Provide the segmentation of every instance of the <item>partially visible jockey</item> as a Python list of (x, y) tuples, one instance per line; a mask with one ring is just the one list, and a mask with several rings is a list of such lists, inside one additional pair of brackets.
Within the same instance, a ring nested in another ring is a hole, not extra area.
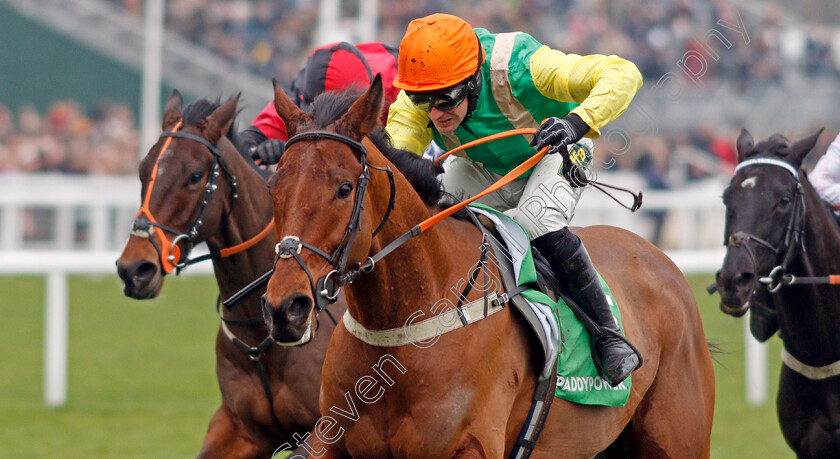
[(616, 56), (567, 54), (542, 45), (525, 32), (493, 34), (482, 28), (474, 29), (458, 16), (434, 14), (411, 22), (400, 45), (398, 74), (393, 86), (403, 90), (390, 108), (386, 129), (395, 147), (422, 154), (432, 140), (448, 150), (472, 140), (515, 128), (539, 128), (533, 138), (512, 137), (466, 149), (464, 157), (450, 156), (444, 163), (442, 179), (445, 191), (467, 197), (476, 195), (547, 145), (550, 152), (533, 169), (514, 182), (479, 201), (512, 216), (531, 235), (533, 245), (547, 258), (560, 281), (568, 285), (573, 298), (602, 331), (594, 337), (595, 363), (604, 379), (614, 387), (627, 378), (640, 364), (640, 359), (621, 335), (588, 254), (580, 239), (567, 228), (586, 180), (582, 170), (565, 163), (559, 151), (591, 141), (582, 137), (599, 137), (601, 128), (624, 112), (643, 82), (636, 65)]
[[(367, 88), (375, 75), (381, 73), (385, 84), (386, 107), (383, 111), (383, 124), (387, 117), (387, 106), (396, 99), (398, 91), (391, 84), (397, 73), (397, 49), (379, 42), (366, 43), (355, 45), (345, 42), (339, 42), (318, 47), (309, 54), (305, 67), (297, 73), (290, 87), (290, 95), (297, 105), (306, 112), (317, 95), (327, 91), (340, 90), (356, 87), (362, 90)], [(277, 114), (273, 103), (269, 103), (257, 116), (251, 126), (239, 133), (243, 148), (251, 152), (253, 159), (258, 160), (265, 165), (276, 164), (284, 153), (285, 142), (288, 138), (284, 122)]]
[(808, 176), (810, 182), (822, 199), (836, 210), (840, 210), (840, 133), (829, 146), (826, 152), (818, 161)]

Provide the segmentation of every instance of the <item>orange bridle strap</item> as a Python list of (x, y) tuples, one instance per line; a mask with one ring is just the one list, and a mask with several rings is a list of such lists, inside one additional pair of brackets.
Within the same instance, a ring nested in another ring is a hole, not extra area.
[[(265, 228), (249, 240), (228, 248), (192, 259), (185, 260), (181, 264), (181, 250), (177, 243), (178, 239), (186, 236), (180, 234), (172, 241), (165, 237), (165, 232), (154, 218), (150, 209), (150, 198), (156, 180), (160, 159), (169, 147), (174, 136), (167, 136), (162, 147), (161, 152), (155, 162), (147, 191), (137, 217), (144, 216), (149, 219), (156, 234), (161, 241), (160, 257), (162, 270), (168, 274), (176, 268), (180, 270), (190, 264), (214, 257), (225, 258), (249, 249), (264, 239), (267, 235), (271, 233), (274, 225), (273, 217)], [(172, 132), (176, 132), (181, 125), (181, 120), (173, 127)]]
[[(165, 273), (169, 273), (175, 269), (174, 260), (180, 260), (180, 249), (177, 245), (173, 245), (165, 235), (164, 231), (160, 227), (153, 225), (152, 227), (160, 240), (161, 246), (161, 253), (160, 255), (162, 267)], [(146, 195), (144, 197), (143, 203), (136, 217), (144, 216), (149, 219), (152, 223), (157, 223), (152, 214), (149, 208), (150, 201), (157, 175), (159, 163), (172, 141), (172, 137), (167, 137), (155, 162)], [(181, 127), (182, 121), (180, 119), (171, 131), (176, 131)]]

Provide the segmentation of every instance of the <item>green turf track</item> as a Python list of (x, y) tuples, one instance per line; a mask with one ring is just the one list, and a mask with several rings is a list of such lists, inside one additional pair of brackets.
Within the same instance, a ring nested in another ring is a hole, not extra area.
[[(46, 408), (43, 401), (43, 338), (44, 278), (28, 277), (0, 277), (0, 458), (148, 458), (192, 457), (198, 452), (207, 424), (220, 399), (215, 378), (213, 345), (218, 322), (214, 311), (216, 288), (212, 278), (201, 276), (169, 278), (160, 298), (141, 302), (124, 298), (116, 276), (70, 278), (70, 340), (68, 405), (57, 409)], [(716, 357), (717, 402), (712, 442), (712, 458), (793, 458), (780, 435), (775, 413), (775, 396), (779, 366), (780, 341), (774, 337), (769, 344), (769, 399), (762, 407), (749, 407), (745, 402), (742, 322), (719, 313), (716, 297), (709, 297), (702, 288), (712, 280), (709, 276), (691, 278), (700, 306), (707, 337), (725, 351)]]

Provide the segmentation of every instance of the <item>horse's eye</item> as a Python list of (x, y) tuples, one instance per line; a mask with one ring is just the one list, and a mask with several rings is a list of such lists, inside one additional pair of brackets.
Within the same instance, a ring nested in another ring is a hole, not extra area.
[(349, 182), (343, 182), (339, 187), (336, 193), (336, 197), (340, 199), (345, 199), (349, 197), (353, 189), (353, 185)]
[(188, 180), (188, 184), (192, 185), (197, 183), (202, 179), (203, 175), (202, 173), (195, 171), (197, 172), (192, 172)]
[(786, 207), (787, 206), (792, 202), (792, 198), (789, 196), (784, 196), (780, 199), (780, 203), (781, 205)]

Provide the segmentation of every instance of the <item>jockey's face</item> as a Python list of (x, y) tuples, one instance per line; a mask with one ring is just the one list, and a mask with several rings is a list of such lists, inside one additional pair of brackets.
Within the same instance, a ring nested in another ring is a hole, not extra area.
[(453, 132), (458, 127), (465, 117), (467, 113), (469, 104), (465, 98), (459, 105), (449, 110), (442, 110), (437, 107), (432, 106), (429, 115), (431, 120), (439, 132), (444, 134)]

